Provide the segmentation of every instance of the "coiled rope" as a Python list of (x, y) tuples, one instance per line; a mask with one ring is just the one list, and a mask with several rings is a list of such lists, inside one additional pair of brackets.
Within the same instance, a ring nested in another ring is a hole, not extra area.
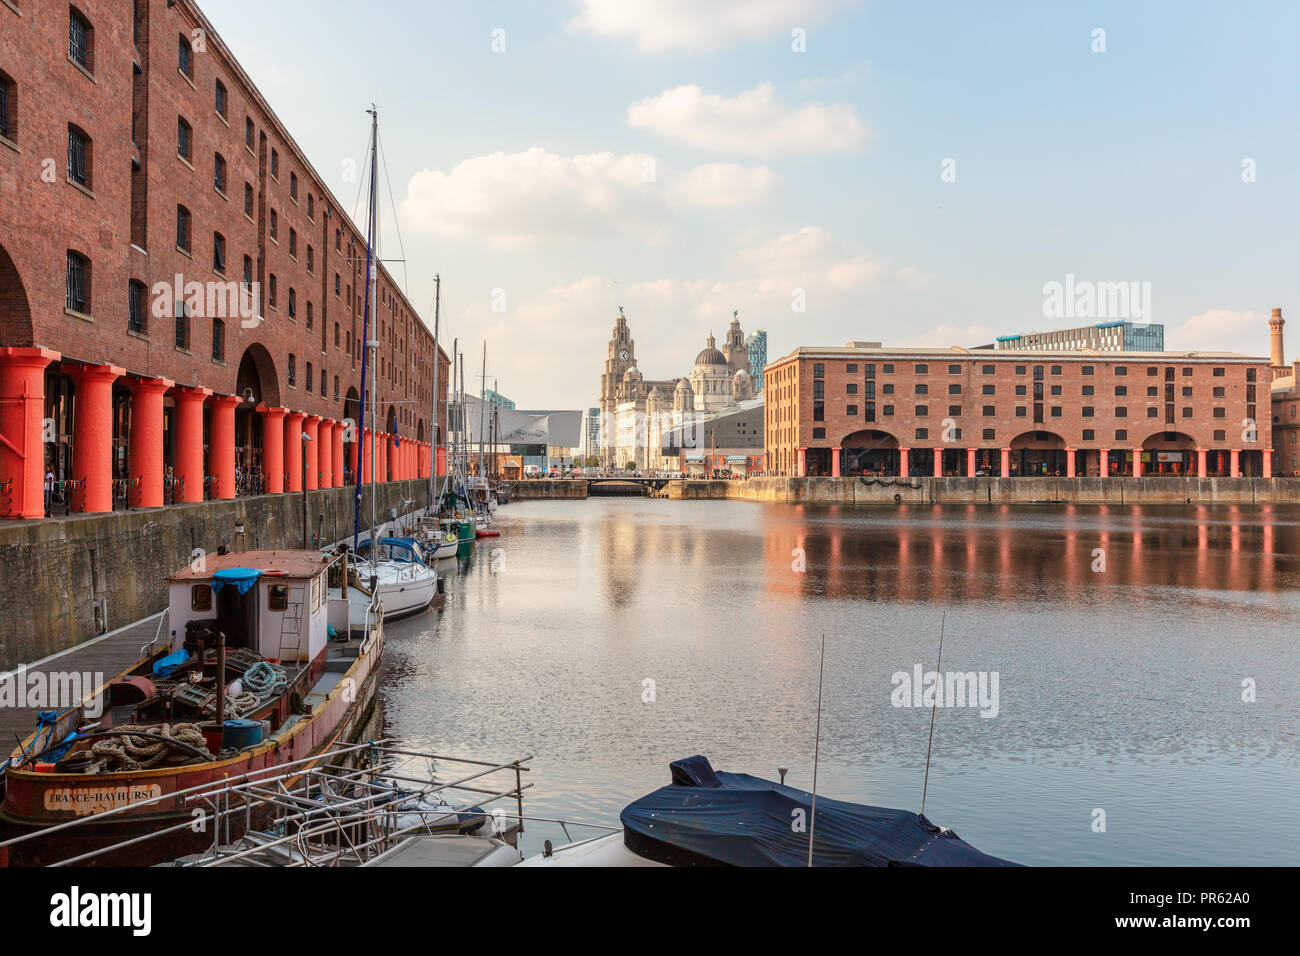
[(164, 763), (181, 764), (214, 759), (207, 749), (204, 736), (198, 725), (191, 723), (167, 724), (153, 725), (128, 725), (98, 734), (104, 736), (92, 745), (91, 753), (105, 761), (105, 769), (110, 771), (148, 769)]

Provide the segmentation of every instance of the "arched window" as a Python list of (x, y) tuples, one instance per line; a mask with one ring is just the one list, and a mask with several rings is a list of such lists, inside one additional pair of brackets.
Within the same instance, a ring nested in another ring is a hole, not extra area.
[(67, 176), (70, 180), (87, 189), (92, 188), (92, 142), (85, 132), (78, 127), (70, 124), (68, 130)]
[(94, 70), (94, 30), (88, 19), (74, 7), (70, 7), (69, 36), (69, 57), (77, 64), (91, 74)]
[(89, 315), (91, 306), (91, 267), (89, 259), (76, 251), (68, 250), (66, 258), (66, 310), (82, 315)]

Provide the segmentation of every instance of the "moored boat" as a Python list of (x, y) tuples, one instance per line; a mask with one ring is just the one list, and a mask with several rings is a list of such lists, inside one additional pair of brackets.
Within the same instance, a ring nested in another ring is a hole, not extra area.
[(918, 813), (829, 799), (755, 776), (714, 771), (706, 758), (699, 755), (671, 763), (671, 784), (628, 804), (620, 816), (622, 831), (552, 849), (522, 862), (523, 866), (889, 866), (1000, 867), (1019, 865), (984, 853)]
[[(149, 649), (135, 666), (70, 709), (55, 738), (36, 748), (39, 730), (20, 743), (11, 756), (0, 815), (8, 832), (0, 847), (0, 862), (30, 866), (57, 862), (115, 845), (114, 852), (86, 859), (89, 864), (140, 865), (174, 857), (211, 841), (211, 835), (193, 831), (193, 809), (184, 803), (185, 790), (250, 773), (269, 773), (285, 765), (307, 767), (329, 748), (358, 734), (371, 707), (384, 644), (382, 604), (375, 600), (366, 608), (363, 632), (357, 640), (330, 641), (329, 633), (347, 634), (348, 601), (330, 595), (329, 580), (343, 576), (345, 558), (312, 551), (276, 550), (208, 555), (168, 578), (170, 638)], [(94, 725), (85, 723), (86, 710), (96, 700), (103, 702), (103, 714)], [(154, 838), (136, 843), (125, 842), (147, 833)]]

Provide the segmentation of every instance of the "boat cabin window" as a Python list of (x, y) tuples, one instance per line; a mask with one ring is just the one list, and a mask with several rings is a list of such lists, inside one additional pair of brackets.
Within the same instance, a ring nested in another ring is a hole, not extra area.
[(212, 608), (212, 591), (210, 586), (206, 584), (192, 585), (191, 592), (191, 609), (194, 611), (210, 611)]
[(320, 605), (320, 597), (321, 581), (319, 577), (312, 580), (311, 593), (311, 607), (313, 611), (317, 610)]
[(268, 589), (268, 610), (275, 611), (283, 611), (287, 609), (288, 601), (288, 589), (287, 585), (279, 584), (273, 584)]

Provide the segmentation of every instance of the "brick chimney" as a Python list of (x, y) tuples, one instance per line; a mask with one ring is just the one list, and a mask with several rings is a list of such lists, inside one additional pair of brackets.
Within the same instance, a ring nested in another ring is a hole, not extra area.
[(1269, 323), (1271, 334), (1271, 365), (1276, 368), (1285, 366), (1283, 335), (1283, 329), (1285, 321), (1282, 317), (1282, 308), (1273, 308)]

